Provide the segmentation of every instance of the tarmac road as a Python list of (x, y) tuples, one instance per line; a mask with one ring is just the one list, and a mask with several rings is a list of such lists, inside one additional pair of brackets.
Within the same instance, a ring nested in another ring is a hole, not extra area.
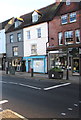
[(79, 86), (77, 83), (65, 82), (67, 81), (62, 82), (58, 81), (42, 80), (37, 80), (18, 77), (17, 76), (3, 75), (2, 80), (1, 82), (0, 80), (0, 84), (2, 84), (2, 99), (4, 100), (8, 100), (8, 102), (3, 104), (2, 108), (4, 109), (2, 110), (9, 109), (10, 109), (22, 115), (27, 118), (79, 118), (79, 103), (81, 102), (79, 98)]

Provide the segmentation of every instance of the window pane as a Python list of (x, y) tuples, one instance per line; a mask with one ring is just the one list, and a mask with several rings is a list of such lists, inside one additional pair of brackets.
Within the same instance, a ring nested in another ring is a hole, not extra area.
[(18, 54), (18, 47), (13, 47), (13, 56), (17, 56)]
[(38, 28), (37, 31), (37, 37), (40, 38), (41, 36), (41, 28)]
[(71, 44), (73, 43), (73, 31), (69, 31), (65, 32), (65, 42)]
[(68, 22), (68, 18), (67, 15), (63, 15), (61, 18), (61, 22), (62, 24), (66, 24)]
[(30, 39), (30, 31), (27, 31), (27, 39)]
[(63, 37), (62, 39), (63, 36), (62, 32), (58, 34), (59, 40), (59, 45), (62, 45), (63, 43)]
[(32, 45), (31, 48), (31, 54), (37, 54), (37, 45)]
[(33, 15), (32, 18), (33, 23), (34, 22), (38, 21), (38, 15)]
[(70, 16), (70, 22), (75, 22), (76, 20), (76, 11), (75, 13), (71, 13)]
[(13, 40), (13, 35), (10, 35), (10, 41), (12, 44)]
[(75, 33), (76, 44), (77, 43), (81, 42), (80, 41), (80, 30), (76, 30)]
[(21, 41), (21, 33), (18, 33), (17, 36), (17, 40), (20, 41)]

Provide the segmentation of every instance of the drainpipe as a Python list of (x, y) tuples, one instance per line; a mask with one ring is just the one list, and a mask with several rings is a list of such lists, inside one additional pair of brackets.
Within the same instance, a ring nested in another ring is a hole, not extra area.
[[(50, 62), (49, 59), (49, 54), (46, 49), (47, 57), (47, 72), (48, 74), (49, 62)], [(47, 22), (48, 26), (48, 44), (49, 42), (49, 21)], [(47, 45), (46, 43), (46, 47), (47, 49)]]

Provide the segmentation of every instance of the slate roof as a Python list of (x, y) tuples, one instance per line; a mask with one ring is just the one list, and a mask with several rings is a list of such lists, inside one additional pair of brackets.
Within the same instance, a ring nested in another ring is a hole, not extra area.
[(42, 15), (37, 22), (32, 22), (32, 14), (34, 11), (31, 12), (27, 14), (20, 16), (20, 18), (23, 18), (24, 22), (22, 22), (22, 24), (17, 28), (14, 27), (14, 24), (8, 29), (6, 33), (18, 30), (23, 28), (26, 27), (38, 24), (45, 22), (51, 21), (54, 17), (56, 11), (59, 5), (60, 4), (54, 3), (50, 5), (45, 7), (38, 10), (41, 14), (42, 12)]
[(5, 21), (0, 23), (0, 27), (1, 25), (0, 30), (1, 30), (5, 28), (5, 27), (12, 18), (9, 19)]

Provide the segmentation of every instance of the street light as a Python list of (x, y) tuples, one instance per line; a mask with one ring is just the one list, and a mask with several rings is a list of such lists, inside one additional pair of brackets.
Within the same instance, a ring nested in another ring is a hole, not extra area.
[(67, 50), (66, 48), (67, 58), (67, 67), (66, 76), (66, 80), (69, 80), (69, 52), (68, 47), (68, 43), (66, 44)]

